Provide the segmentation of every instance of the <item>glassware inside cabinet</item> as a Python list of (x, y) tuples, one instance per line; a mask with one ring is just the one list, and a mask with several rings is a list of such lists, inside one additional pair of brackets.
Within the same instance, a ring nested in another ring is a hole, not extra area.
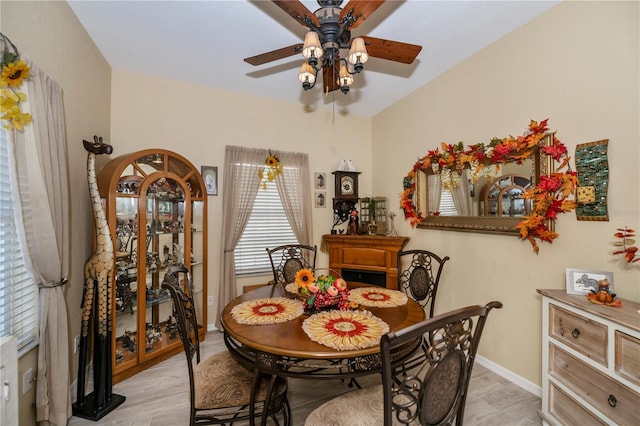
[[(138, 198), (134, 196), (121, 196), (116, 197), (115, 260), (115, 308), (114, 327), (117, 344), (116, 364), (135, 359), (135, 344), (129, 344), (135, 339), (137, 303), (137, 292), (138, 214)], [(126, 335), (126, 345), (122, 343)]]
[(190, 291), (195, 302), (197, 319), (204, 318), (202, 310), (206, 309), (207, 304), (203, 297), (204, 267), (206, 260), (204, 257), (204, 223), (203, 219), (204, 213), (204, 201), (192, 201), (191, 243), (192, 251), (190, 255), (192, 288)]
[(185, 195), (181, 185), (172, 178), (162, 177), (149, 185), (146, 196), (145, 220), (146, 228), (146, 260), (145, 264), (146, 276), (144, 291), (145, 308), (145, 324), (144, 349), (143, 353), (151, 354), (172, 342), (166, 342), (167, 323), (171, 324), (172, 304), (169, 294), (161, 286), (166, 274), (173, 266), (184, 266), (188, 261), (185, 252), (186, 243), (185, 234)]

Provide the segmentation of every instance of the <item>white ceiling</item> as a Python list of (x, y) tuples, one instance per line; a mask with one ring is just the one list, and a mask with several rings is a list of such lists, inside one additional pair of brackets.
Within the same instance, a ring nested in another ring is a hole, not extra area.
[[(362, 24), (352, 31), (352, 36), (365, 35), (424, 46), (415, 62), (409, 65), (373, 58), (366, 63), (364, 71), (357, 76), (348, 96), (336, 91), (324, 97), (321, 82), (313, 89), (305, 92), (296, 78), (303, 56), (297, 55), (259, 66), (249, 65), (242, 59), (302, 42), (306, 29), (273, 3), (267, 0), (253, 1), (236, 0), (220, 1), (69, 1), (70, 6), (113, 69), (133, 72), (295, 103), (311, 110), (334, 103), (338, 108), (352, 114), (371, 116), (376, 114), (490, 44), (559, 3), (558, 1), (464, 1), (388, 0)], [(302, 0), (303, 4), (312, 12), (319, 8), (316, 0)]]

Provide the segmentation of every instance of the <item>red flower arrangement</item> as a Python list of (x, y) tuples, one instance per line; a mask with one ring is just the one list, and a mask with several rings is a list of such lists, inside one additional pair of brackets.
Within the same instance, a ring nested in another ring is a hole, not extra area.
[[(487, 164), (499, 164), (509, 162), (521, 163), (534, 154), (534, 149), (547, 134), (547, 119), (540, 122), (530, 121), (528, 132), (518, 137), (495, 138), (488, 144), (481, 143), (465, 147), (462, 141), (455, 145), (442, 143), (442, 152), (438, 149), (428, 151), (427, 155), (418, 160), (404, 179), (400, 205), (404, 212), (405, 219), (409, 219), (412, 227), (421, 224), (425, 218), (417, 210), (413, 200), (415, 189), (415, 174), (418, 170), (432, 168), (436, 173), (445, 168), (460, 172), (467, 167), (477, 175)], [(576, 207), (575, 201), (566, 199), (574, 192), (577, 182), (577, 174), (570, 169), (567, 147), (553, 135), (552, 145), (540, 147), (541, 152), (552, 157), (559, 165), (553, 172), (546, 176), (541, 176), (537, 186), (525, 192), (522, 197), (533, 200), (533, 210), (530, 216), (526, 216), (516, 227), (520, 232), (520, 238), (528, 240), (532, 244), (534, 252), (539, 253), (539, 248), (536, 239), (550, 243), (559, 235), (547, 226), (547, 220), (555, 220), (558, 214), (568, 212)]]

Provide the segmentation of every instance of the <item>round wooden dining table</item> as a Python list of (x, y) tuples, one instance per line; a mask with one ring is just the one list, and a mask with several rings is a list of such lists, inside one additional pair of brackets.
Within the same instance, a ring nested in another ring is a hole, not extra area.
[[(221, 318), (225, 343), (229, 350), (238, 360), (255, 369), (257, 375), (260, 373), (272, 376), (291, 377), (310, 379), (350, 379), (381, 372), (381, 358), (379, 344), (367, 348), (348, 350), (338, 350), (313, 341), (307, 335), (303, 329), (303, 323), (310, 315), (304, 314), (285, 322), (270, 324), (240, 324), (232, 315), (233, 308), (242, 303), (258, 299), (282, 297), (295, 298), (296, 296), (286, 290), (283, 285), (277, 284), (263, 287), (247, 292), (231, 301), (223, 310)], [(367, 310), (387, 324), (390, 331), (396, 331), (426, 319), (425, 311), (409, 297), (407, 303), (401, 306), (378, 308), (374, 307), (358, 308)], [(396, 356), (398, 360), (405, 358), (417, 349), (419, 341), (414, 344), (397, 349)]]

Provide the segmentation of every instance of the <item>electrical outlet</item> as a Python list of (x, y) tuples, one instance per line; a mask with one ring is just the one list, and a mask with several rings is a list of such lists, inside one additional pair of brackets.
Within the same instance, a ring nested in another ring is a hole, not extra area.
[(74, 353), (77, 353), (79, 351), (80, 343), (80, 335), (76, 335), (74, 338), (73, 343), (73, 349)]
[(208, 305), (212, 305), (214, 304), (214, 300), (213, 296), (208, 296), (207, 303)]
[(30, 367), (23, 375), (23, 382), (22, 391), (23, 395), (27, 393), (31, 388), (33, 380), (33, 372), (31, 368)]

